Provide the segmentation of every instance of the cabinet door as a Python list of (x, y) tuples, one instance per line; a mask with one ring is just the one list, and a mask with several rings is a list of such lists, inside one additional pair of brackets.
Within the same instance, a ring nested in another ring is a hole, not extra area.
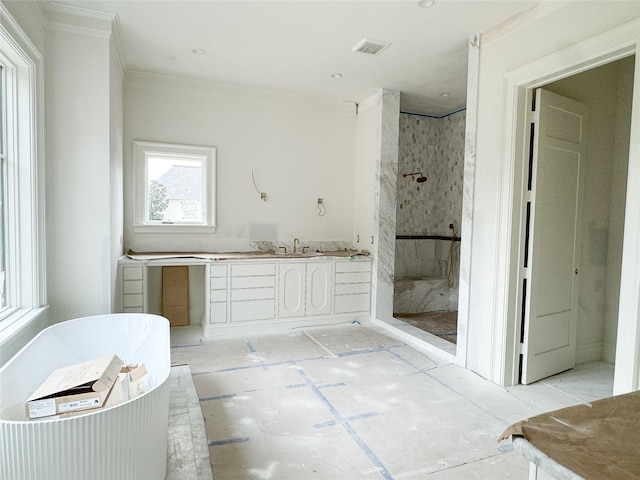
[(279, 317), (282, 318), (305, 316), (305, 297), (306, 265), (302, 263), (296, 263), (294, 264), (281, 264), (279, 274)]
[(331, 300), (333, 296), (332, 273), (332, 263), (307, 263), (306, 282), (306, 316), (331, 314)]

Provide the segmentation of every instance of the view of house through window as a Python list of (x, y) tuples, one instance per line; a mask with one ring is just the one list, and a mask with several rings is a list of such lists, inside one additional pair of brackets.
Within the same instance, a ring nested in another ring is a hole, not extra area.
[(147, 159), (147, 188), (148, 194), (147, 221), (151, 222), (180, 223), (186, 222), (193, 223), (203, 223), (203, 184), (204, 178), (202, 160), (184, 160), (177, 157), (161, 157), (149, 155)]

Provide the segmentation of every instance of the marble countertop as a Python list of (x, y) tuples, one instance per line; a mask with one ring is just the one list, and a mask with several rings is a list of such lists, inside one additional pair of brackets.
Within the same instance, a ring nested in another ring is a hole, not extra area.
[(501, 435), (501, 441), (511, 437), (515, 449), (541, 469), (556, 479), (563, 480), (595, 479), (637, 479), (640, 465), (640, 390), (628, 393), (617, 395), (544, 413), (513, 424)]
[(286, 259), (309, 258), (319, 258), (336, 257), (340, 258), (361, 257), (368, 257), (370, 252), (358, 250), (350, 250), (346, 249), (344, 250), (305, 252), (276, 252), (275, 250), (259, 251), (233, 252), (140, 252), (128, 251), (126, 255), (129, 258), (135, 260), (151, 260), (190, 259), (209, 260), (215, 261), (226, 260), (263, 259)]

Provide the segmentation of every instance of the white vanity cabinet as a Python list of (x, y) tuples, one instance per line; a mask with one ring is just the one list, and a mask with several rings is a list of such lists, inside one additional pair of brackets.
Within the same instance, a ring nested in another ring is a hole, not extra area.
[(278, 314), (279, 318), (291, 318), (331, 314), (333, 285), (332, 278), (333, 262), (297, 262), (295, 263), (280, 263), (279, 268), (279, 277)]
[[(220, 260), (176, 257), (139, 260), (123, 257), (119, 262), (118, 291), (116, 311), (160, 313), (161, 284), (156, 273), (163, 265), (185, 265), (203, 270), (202, 280), (190, 281), (190, 298), (197, 299), (190, 309), (191, 323), (201, 323), (204, 335), (244, 334), (257, 331), (269, 332), (279, 324), (300, 327), (343, 322), (356, 319), (365, 320), (369, 318), (371, 297), (371, 260), (366, 257), (349, 258), (337, 256), (318, 256), (293, 258), (251, 258)], [(204, 310), (198, 308), (201, 297), (204, 301)]]

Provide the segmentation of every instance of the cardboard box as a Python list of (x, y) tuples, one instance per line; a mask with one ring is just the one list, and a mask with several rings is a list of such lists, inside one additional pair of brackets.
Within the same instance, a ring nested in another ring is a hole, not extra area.
[(146, 392), (148, 388), (146, 381), (147, 371), (145, 364), (130, 364), (124, 366), (121, 371), (122, 373), (126, 374), (126, 386), (128, 390), (128, 398), (134, 398)]
[(128, 375), (120, 373), (113, 384), (104, 402), (100, 407), (62, 413), (47, 418), (66, 418), (73, 417), (90, 413), (97, 411), (123, 403), (129, 399), (128, 392)]
[(85, 362), (60, 368), (54, 371), (26, 401), (25, 408), (27, 418), (32, 419), (102, 407), (107, 399), (122, 367), (123, 361), (116, 355), (110, 355)]
[(188, 266), (162, 266), (162, 315), (169, 320), (171, 326), (184, 326), (189, 324), (188, 312), (189, 308), (188, 293), (189, 289)]
[(123, 366), (107, 396), (102, 406), (85, 410), (62, 413), (54, 416), (57, 418), (67, 418), (90, 413), (118, 405), (138, 396), (146, 391), (146, 384), (144, 381), (147, 374), (146, 365), (130, 364)]

